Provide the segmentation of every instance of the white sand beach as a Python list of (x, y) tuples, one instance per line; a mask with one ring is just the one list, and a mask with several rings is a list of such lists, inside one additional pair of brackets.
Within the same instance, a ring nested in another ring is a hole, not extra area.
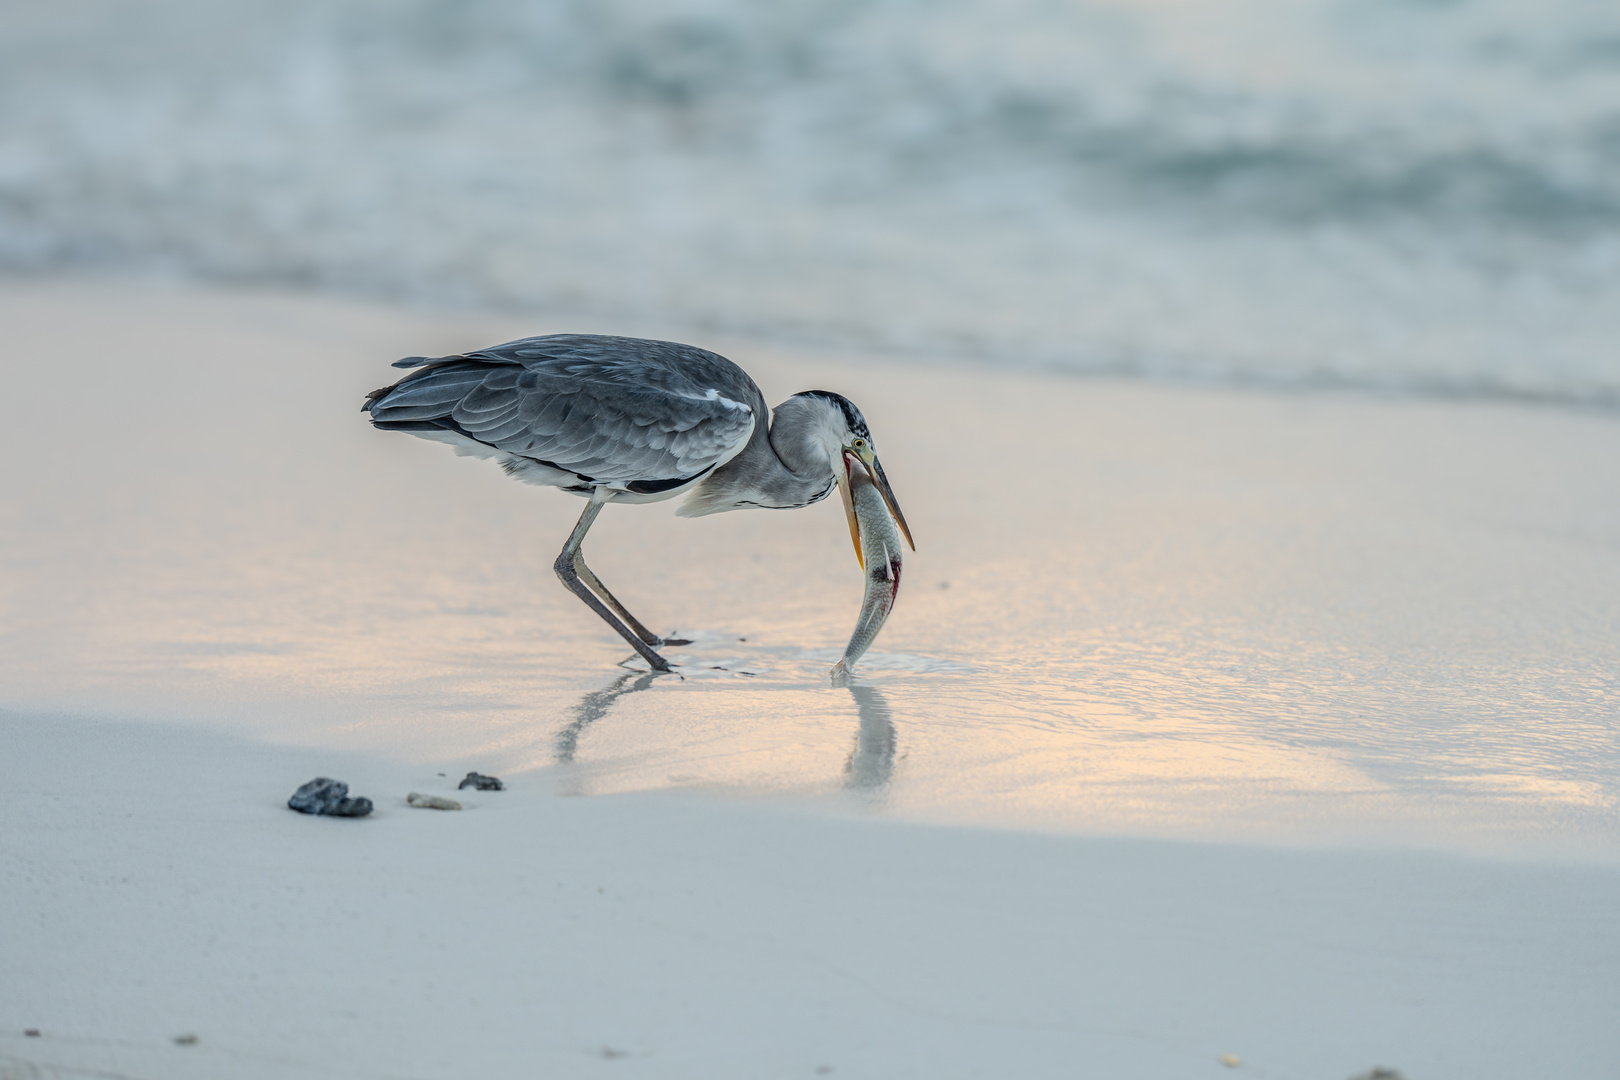
[[(666, 791), (566, 799), (554, 774), (516, 773), (507, 792), (459, 793), (433, 770), (376, 756), (279, 746), (167, 726), (6, 716), (5, 895), (0, 1075), (11, 1077), (453, 1077), (471, 1074), (573, 1077), (1353, 1077), (1383, 1063), (1410, 1077), (1603, 1077), (1613, 1064), (1617, 871), (1372, 851), (1307, 852), (912, 825)], [(284, 809), (282, 788), (316, 773), (337, 773), (378, 799), (373, 817), (359, 821), (307, 818)], [(461, 813), (406, 808), (411, 789), (460, 796)]]
[[(1609, 1075), (1620, 1052), (1620, 818), (1615, 723), (1620, 655), (1620, 425), (1611, 414), (1504, 404), (1178, 387), (801, 351), (723, 336), (695, 340), (743, 364), (773, 402), (810, 386), (844, 391), (863, 408), (917, 539), (895, 614), (848, 689), (826, 681), (859, 607), (861, 579), (835, 502), (796, 512), (676, 519), (672, 505), (607, 508), (587, 547), (597, 572), (654, 628), (691, 634), (677, 679), (619, 667), (627, 651), (549, 571), (581, 503), (422, 441), (370, 429), (358, 405), (400, 355), (444, 353), (560, 329), (675, 336), (671, 327), (602, 319), (550, 324), (250, 291), (17, 278), (0, 284), (0, 327), (9, 399), (0, 507), (0, 863), (0, 1076), (571, 1076), (723, 1077), (1216, 1076), (1347, 1078), (1386, 1065), (1409, 1079)], [(284, 809), (292, 789), (317, 774), (341, 777), (378, 806), (361, 822), (307, 818)], [(451, 814), (406, 807), (408, 791), (445, 795), (472, 768), (509, 782)]]

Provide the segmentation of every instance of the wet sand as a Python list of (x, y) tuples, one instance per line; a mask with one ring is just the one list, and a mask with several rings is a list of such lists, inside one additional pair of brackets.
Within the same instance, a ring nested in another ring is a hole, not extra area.
[[(544, 1062), (555, 1076), (612, 1067), (651, 1076), (864, 1075), (1195, 1075), (1235, 1052), (1260, 1076), (1348, 1075), (1384, 1062), (1411, 1075), (1592, 1075), (1620, 1049), (1599, 1018), (1614, 1006), (1617, 770), (1615, 672), (1620, 669), (1620, 427), (1611, 416), (1495, 405), (1170, 387), (813, 354), (594, 319), (589, 329), (699, 340), (744, 364), (772, 400), (819, 385), (860, 403), (918, 540), (896, 611), (850, 688), (826, 681), (860, 606), (861, 578), (835, 501), (805, 511), (675, 519), (672, 505), (607, 509), (586, 548), (601, 577), (654, 628), (692, 633), (679, 680), (618, 668), (627, 652), (548, 570), (581, 504), (420, 440), (371, 431), (357, 408), (398, 355), (446, 352), (581, 324), (408, 312), (295, 297), (98, 283), (11, 281), (0, 292), (12, 400), (0, 525), (6, 873), (27, 911), (7, 929), (1, 1013), (52, 1038), (0, 1042), (14, 1059), (144, 1075), (321, 1075), (434, 1076)], [(380, 803), (367, 823), (310, 821), (279, 804), (314, 773), (341, 774)], [(473, 768), (513, 778), (513, 791), (443, 817), (403, 807), (403, 795)], [(618, 890), (634, 898), (608, 911), (581, 907)], [(327, 964), (314, 993), (297, 958)], [(196, 1048), (165, 1041), (197, 1027)]]

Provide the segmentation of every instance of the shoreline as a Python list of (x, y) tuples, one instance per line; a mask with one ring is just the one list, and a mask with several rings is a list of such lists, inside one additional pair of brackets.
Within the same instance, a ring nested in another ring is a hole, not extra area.
[(1387, 404), (1452, 405), (1559, 411), (1582, 417), (1620, 418), (1620, 392), (1604, 389), (1549, 390), (1471, 381), (1404, 381), (1385, 375), (1359, 383), (1337, 373), (1262, 373), (1242, 367), (1223, 373), (1192, 363), (1122, 360), (1076, 361), (1055, 354), (1032, 360), (973, 348), (936, 344), (876, 343), (788, 328), (776, 330), (744, 324), (721, 324), (608, 308), (527, 307), (519, 303), (479, 302), (458, 303), (373, 290), (331, 291), (260, 281), (215, 280), (136, 269), (47, 269), (40, 272), (0, 267), (0, 289), (200, 296), (329, 308), (335, 312), (370, 311), (430, 327), (504, 327), (515, 337), (535, 332), (532, 326), (584, 328), (588, 331), (683, 341), (705, 340), (731, 358), (761, 354), (783, 357), (836, 356), (849, 363), (916, 369), (920, 372), (949, 371), (1164, 388), (1173, 391), (1333, 399)]

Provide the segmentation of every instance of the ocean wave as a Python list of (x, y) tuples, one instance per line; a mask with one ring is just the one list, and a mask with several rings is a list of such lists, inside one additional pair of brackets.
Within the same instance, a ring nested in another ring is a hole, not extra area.
[(550, 310), (950, 356), (1152, 377), (1613, 405), (1620, 393), (1620, 303), (1620, 13), (1588, 0), (1477, 0), (1473, 4), (1254, 0), (965, 3), (540, 3), (515, 0), (170, 3), (132, 9), (15, 3), (0, 20), (0, 264), (13, 269), (120, 267), (461, 303)]

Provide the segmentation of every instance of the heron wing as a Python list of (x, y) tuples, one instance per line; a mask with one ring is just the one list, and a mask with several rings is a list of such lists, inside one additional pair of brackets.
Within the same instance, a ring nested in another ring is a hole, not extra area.
[(447, 430), (506, 453), (539, 461), (603, 484), (648, 483), (691, 478), (733, 457), (750, 439), (762, 401), (757, 387), (740, 368), (714, 353), (676, 343), (586, 335), (557, 335), (524, 339), (461, 355), (437, 358), (412, 357), (397, 364), (421, 369), (369, 397), (367, 405), (376, 426), (407, 430)]

